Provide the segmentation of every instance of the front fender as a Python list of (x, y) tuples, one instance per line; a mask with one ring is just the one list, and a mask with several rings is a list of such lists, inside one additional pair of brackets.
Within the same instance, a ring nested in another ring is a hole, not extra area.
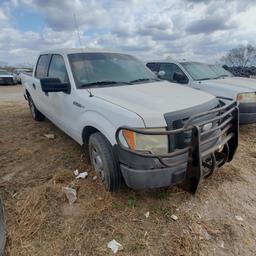
[(218, 97), (223, 97), (228, 98), (232, 100), (236, 100), (236, 97), (239, 92), (241, 92), (241, 89), (236, 86), (232, 86), (224, 84), (218, 83), (211, 81), (205, 81), (200, 83), (196, 82), (195, 81), (193, 86), (197, 89), (207, 92)]
[(82, 115), (80, 117), (80, 122), (79, 122), (81, 125), (79, 130), (81, 131), (80, 136), (80, 144), (83, 144), (83, 129), (88, 126), (91, 126), (95, 128), (101, 132), (109, 141), (112, 145), (116, 144), (115, 135), (115, 133), (118, 127), (116, 127), (116, 126), (112, 121), (101, 114), (95, 111), (87, 111)]

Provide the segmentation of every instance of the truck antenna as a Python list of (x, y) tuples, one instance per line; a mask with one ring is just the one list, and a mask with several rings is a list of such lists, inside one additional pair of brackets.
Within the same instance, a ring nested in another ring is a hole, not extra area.
[(93, 95), (90, 89), (87, 89), (87, 90), (89, 93), (89, 97), (93, 97)]
[(74, 18), (74, 22), (77, 33), (78, 38), (80, 45), (81, 46), (82, 46), (82, 42), (81, 39), (78, 25), (75, 13), (73, 14)]

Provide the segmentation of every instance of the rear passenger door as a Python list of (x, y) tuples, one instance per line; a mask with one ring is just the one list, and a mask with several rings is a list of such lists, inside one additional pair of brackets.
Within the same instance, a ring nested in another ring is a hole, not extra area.
[(171, 63), (161, 63), (160, 66), (160, 71), (164, 71), (166, 75), (162, 76), (162, 79), (167, 80), (174, 83), (184, 84), (188, 84), (189, 82), (189, 80), (186, 75), (180, 68), (178, 65)]
[(51, 57), (51, 55), (49, 54), (44, 54), (39, 56), (38, 60), (34, 74), (33, 80), (32, 87), (30, 91), (32, 98), (36, 106), (41, 112), (47, 116), (48, 116), (47, 110), (48, 108), (45, 101), (46, 101), (46, 95), (43, 91), (42, 92), (40, 79), (42, 78), (46, 78), (47, 77), (48, 69)]

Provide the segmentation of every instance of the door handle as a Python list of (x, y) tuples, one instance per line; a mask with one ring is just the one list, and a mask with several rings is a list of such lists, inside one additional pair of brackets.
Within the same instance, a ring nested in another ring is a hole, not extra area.
[(36, 86), (33, 82), (33, 85), (32, 85), (35, 90), (36, 88)]

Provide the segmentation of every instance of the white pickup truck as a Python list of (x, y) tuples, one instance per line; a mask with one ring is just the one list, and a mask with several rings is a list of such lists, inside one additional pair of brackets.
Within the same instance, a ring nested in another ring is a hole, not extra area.
[(92, 164), (108, 191), (115, 191), (119, 189), (123, 179), (129, 187), (136, 189), (164, 187), (173, 184), (182, 184), (187, 191), (195, 192), (200, 181), (211, 174), (223, 164), (232, 160), (238, 144), (238, 110), (236, 102), (216, 98), (212, 95), (165, 81), (162, 81), (141, 62), (129, 55), (105, 51), (78, 49), (65, 49), (45, 52), (40, 54), (32, 76), (22, 74), (22, 81), (25, 97), (28, 101), (32, 116), (35, 120), (41, 121), (45, 116), (82, 146), (87, 144)]
[(210, 93), (216, 96), (231, 99), (236, 101), (239, 103), (240, 117), (240, 123), (243, 124), (256, 122), (256, 82), (254, 79), (234, 77), (228, 72), (221, 67), (197, 62), (185, 61), (178, 61), (168, 58), (165, 60), (148, 62), (146, 66), (156, 73), (158, 73), (161, 78), (168, 81), (180, 84)]

